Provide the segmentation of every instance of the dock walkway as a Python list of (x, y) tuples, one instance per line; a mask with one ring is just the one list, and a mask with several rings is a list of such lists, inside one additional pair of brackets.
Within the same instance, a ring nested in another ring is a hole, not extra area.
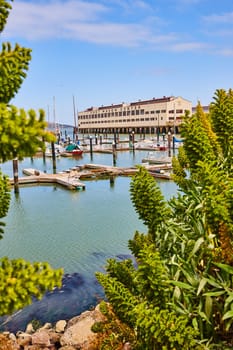
[[(18, 178), (18, 183), (21, 184), (31, 184), (35, 183), (39, 184), (44, 183), (56, 183), (66, 187), (69, 189), (74, 190), (81, 189), (85, 189), (85, 185), (81, 181), (80, 183), (79, 177), (71, 176), (71, 174), (66, 172), (62, 173), (52, 174), (48, 174), (38, 170), (30, 168), (27, 169), (23, 169), (23, 173), (28, 176), (26, 176)], [(15, 180), (11, 179), (10, 180), (11, 185), (13, 185)]]
[[(139, 170), (135, 167), (119, 167), (96, 164), (87, 164), (83, 165), (77, 166), (66, 170), (55, 174), (49, 174), (36, 169), (31, 168), (23, 169), (23, 174), (28, 175), (18, 178), (19, 185), (28, 184), (56, 183), (66, 187), (67, 188), (73, 190), (85, 189), (85, 185), (81, 181), (82, 179), (89, 180), (113, 177), (118, 176), (132, 176)], [(171, 178), (169, 172), (171, 168), (168, 164), (152, 165), (145, 164), (145, 168), (156, 178), (160, 178), (170, 180)], [(14, 185), (14, 180), (10, 179), (11, 185)]]

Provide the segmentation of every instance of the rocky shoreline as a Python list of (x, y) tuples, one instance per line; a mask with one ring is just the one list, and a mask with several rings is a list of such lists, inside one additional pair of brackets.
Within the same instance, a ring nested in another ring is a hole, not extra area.
[(75, 350), (79, 349), (88, 350), (92, 350), (96, 349), (98, 334), (92, 332), (91, 328), (95, 322), (99, 322), (104, 321), (104, 317), (99, 308), (99, 304), (93, 310), (84, 312), (68, 321), (64, 320), (60, 320), (53, 326), (49, 323), (44, 324), (44, 325), (36, 330), (35, 331), (33, 323), (28, 324), (25, 331), (19, 331), (15, 334), (6, 331), (0, 334), (0, 350)]

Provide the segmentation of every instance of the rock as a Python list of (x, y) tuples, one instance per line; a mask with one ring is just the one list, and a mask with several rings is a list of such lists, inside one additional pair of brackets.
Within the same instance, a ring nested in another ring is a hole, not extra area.
[(5, 334), (0, 334), (0, 350), (19, 350), (21, 349), (20, 345), (19, 345), (14, 341), (11, 339), (9, 339), (9, 335)]
[[(69, 321), (59, 320), (53, 328), (50, 323), (47, 323), (42, 327), (31, 334), (33, 332), (33, 328), (29, 323), (26, 329), (29, 333), (18, 331), (15, 336), (13, 333), (7, 332), (3, 334), (0, 333), (0, 350), (74, 350), (80, 349), (85, 350), (96, 350), (98, 335), (91, 330), (92, 325), (96, 322), (106, 321), (98, 306), (93, 310), (84, 312), (80, 315), (73, 318)], [(124, 350), (130, 350), (130, 344), (125, 343)], [(8, 347), (4, 347), (6, 343)], [(4, 345), (2, 346), (2, 341)]]
[(17, 339), (14, 333), (10, 333), (8, 336), (9, 339), (16, 343)]
[(26, 328), (25, 333), (32, 334), (35, 332), (34, 328), (32, 324), (33, 323), (29, 323)]
[(50, 323), (45, 323), (41, 328), (40, 326), (40, 330), (47, 330), (52, 328), (52, 324)]
[(47, 331), (45, 330), (41, 330), (35, 333), (31, 336), (32, 338), (32, 345), (40, 345), (44, 347), (49, 347), (51, 344), (49, 336)]
[(94, 343), (97, 336), (94, 332), (92, 332), (91, 328), (95, 322), (105, 321), (105, 318), (99, 310), (98, 306), (92, 311), (87, 311), (76, 317), (70, 320), (64, 333), (60, 338), (60, 342), (62, 346), (72, 346), (75, 348), (79, 348), (85, 350), (91, 350), (91, 344)]
[(17, 342), (22, 348), (22, 346), (24, 347), (30, 345), (32, 340), (32, 336), (29, 334), (22, 332), (23, 333), (19, 333), (17, 336)]
[(57, 344), (59, 343), (60, 345), (60, 340), (61, 334), (56, 332), (56, 331), (51, 329), (48, 333), (51, 344)]
[(67, 324), (68, 323), (64, 320), (61, 320), (57, 322), (55, 326), (55, 331), (58, 333), (63, 333)]

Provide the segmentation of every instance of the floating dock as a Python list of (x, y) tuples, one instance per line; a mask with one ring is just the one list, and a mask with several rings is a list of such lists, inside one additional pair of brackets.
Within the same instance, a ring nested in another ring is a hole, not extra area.
[[(139, 170), (135, 167), (127, 167), (129, 168), (102, 165), (98, 164), (86, 164), (84, 165), (76, 166), (61, 172), (54, 174), (50, 174), (31, 168), (23, 169), (23, 174), (28, 176), (20, 177), (18, 179), (18, 185), (35, 184), (41, 184), (56, 183), (65, 187), (71, 190), (78, 190), (85, 189), (85, 185), (81, 181), (82, 179), (91, 180), (95, 179), (96, 180), (103, 178), (109, 178), (117, 176), (132, 176)], [(170, 180), (171, 178), (170, 174), (171, 166), (167, 164), (151, 165), (145, 164), (144, 167), (156, 178), (160, 178)], [(14, 186), (14, 180), (10, 178), (10, 184)]]
[[(56, 183), (65, 187), (71, 190), (74, 190), (85, 189), (85, 185), (81, 181), (80, 183), (79, 177), (76, 177), (69, 172), (70, 173), (64, 172), (65, 173), (52, 174), (48, 174), (38, 170), (30, 168), (26, 169), (25, 170), (24, 168), (23, 173), (28, 176), (18, 178), (18, 181), (19, 185), (27, 184)], [(14, 181), (15, 180), (11, 179), (10, 180), (11, 185), (14, 185)]]

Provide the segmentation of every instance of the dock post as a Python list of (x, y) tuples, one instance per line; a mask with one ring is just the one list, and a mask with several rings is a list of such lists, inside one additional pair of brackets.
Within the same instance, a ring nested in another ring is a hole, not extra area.
[(132, 148), (134, 153), (135, 147), (134, 149), (135, 144), (134, 146), (135, 140), (135, 134), (133, 130), (132, 133)]
[(110, 177), (110, 187), (114, 187), (115, 183), (115, 178), (112, 174)]
[(112, 146), (113, 160), (113, 164), (115, 167), (116, 163), (116, 146), (115, 142), (112, 142)]
[(174, 134), (172, 138), (173, 146), (173, 153), (175, 150), (175, 136)]
[(114, 137), (115, 149), (117, 146), (117, 141), (116, 130), (114, 127)]
[(170, 158), (171, 154), (171, 133), (169, 130), (168, 135), (168, 155)]
[(19, 193), (19, 186), (18, 171), (18, 158), (14, 158), (13, 161), (13, 169), (14, 185), (14, 191), (15, 193)]
[(54, 142), (51, 142), (51, 148), (52, 154), (53, 168), (53, 173), (56, 173), (56, 162), (55, 149)]
[(90, 152), (92, 158), (93, 153), (92, 140), (92, 136), (89, 137), (90, 145)]

